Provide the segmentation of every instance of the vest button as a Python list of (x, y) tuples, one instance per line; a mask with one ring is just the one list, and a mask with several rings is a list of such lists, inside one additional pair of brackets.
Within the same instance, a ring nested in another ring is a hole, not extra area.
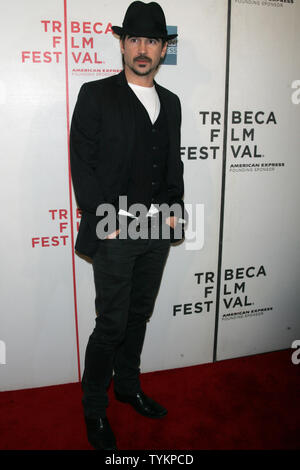
[(153, 168), (157, 168), (158, 165), (157, 164), (153, 164)]
[(152, 147), (153, 150), (157, 150), (157, 147), (155, 146)]

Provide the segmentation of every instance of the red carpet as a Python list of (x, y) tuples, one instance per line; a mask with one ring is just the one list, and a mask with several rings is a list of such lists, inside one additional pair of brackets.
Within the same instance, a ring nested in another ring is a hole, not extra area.
[[(300, 449), (300, 365), (294, 365), (291, 361), (292, 350), (286, 350), (179, 369), (143, 374), (142, 383), (144, 391), (165, 405), (169, 411), (168, 415), (161, 420), (150, 420), (139, 415), (128, 405), (117, 402), (110, 388), (110, 405), (108, 411), (108, 417), (117, 437), (119, 450), (157, 450), (268, 449)], [(81, 390), (79, 383), (0, 393), (0, 450), (72, 450), (91, 449), (86, 437), (81, 405)]]

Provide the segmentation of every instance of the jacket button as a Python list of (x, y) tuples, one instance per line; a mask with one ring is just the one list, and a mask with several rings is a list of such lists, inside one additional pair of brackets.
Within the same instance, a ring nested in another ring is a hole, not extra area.
[(153, 164), (153, 168), (157, 168), (158, 165), (157, 164)]

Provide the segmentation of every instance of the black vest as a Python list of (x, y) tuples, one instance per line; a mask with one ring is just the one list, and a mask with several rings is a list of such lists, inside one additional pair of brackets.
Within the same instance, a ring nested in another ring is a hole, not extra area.
[(136, 138), (132, 158), (130, 177), (128, 182), (127, 193), (128, 210), (130, 213), (130, 205), (136, 203), (142, 203), (149, 209), (152, 203), (160, 204), (168, 201), (168, 196), (166, 178), (168, 149), (169, 145), (169, 139), (166, 115), (162, 105), (160, 107), (160, 113), (153, 125), (147, 111), (135, 94), (133, 90), (130, 89), (131, 98), (135, 113), (135, 131)]

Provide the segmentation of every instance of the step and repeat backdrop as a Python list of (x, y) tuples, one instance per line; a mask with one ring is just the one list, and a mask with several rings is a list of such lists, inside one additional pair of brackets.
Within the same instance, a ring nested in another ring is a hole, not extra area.
[[(170, 42), (167, 55), (156, 76), (156, 81), (177, 94), (182, 102), (182, 128), (181, 153), (184, 164), (185, 200), (190, 217), (185, 241), (171, 248), (153, 315), (148, 327), (141, 365), (142, 372), (182, 367), (288, 348), (300, 335), (298, 288), (300, 273), (300, 225), (298, 180), (300, 172), (299, 150), (300, 100), (300, 57), (298, 51), (300, 35), (300, 1), (260, 0), (161, 0), (170, 33), (178, 32), (178, 39)], [(0, 351), (0, 390), (6, 390), (50, 385), (79, 381), (83, 371), (85, 348), (95, 320), (94, 287), (91, 261), (75, 254), (74, 247), (80, 216), (73, 193), (70, 173), (68, 138), (71, 118), (80, 87), (84, 82), (101, 79), (120, 72), (122, 64), (118, 38), (112, 34), (111, 25), (121, 25), (130, 0), (111, 0), (14, 0), (6, 3), (0, 18), (1, 29), (0, 98), (1, 120), (1, 181), (0, 190), (2, 205)]]

